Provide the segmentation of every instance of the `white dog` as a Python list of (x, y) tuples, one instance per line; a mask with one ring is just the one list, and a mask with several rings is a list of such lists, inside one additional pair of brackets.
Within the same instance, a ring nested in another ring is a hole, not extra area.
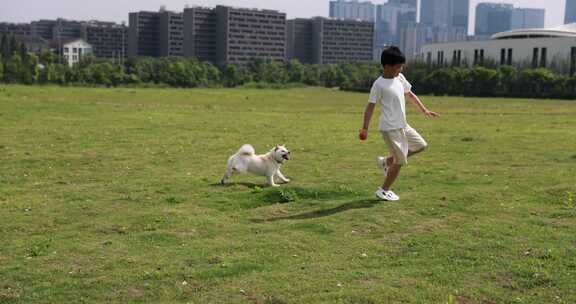
[(263, 155), (256, 155), (254, 149), (251, 145), (247, 144), (241, 147), (236, 154), (232, 155), (228, 160), (228, 163), (226, 171), (221, 181), (222, 185), (234, 174), (249, 172), (261, 176), (266, 176), (268, 184), (274, 187), (278, 187), (273, 178), (277, 177), (284, 183), (291, 181), (280, 172), (280, 168), (285, 161), (290, 159), (290, 151), (283, 145), (278, 145), (272, 149), (267, 153)]

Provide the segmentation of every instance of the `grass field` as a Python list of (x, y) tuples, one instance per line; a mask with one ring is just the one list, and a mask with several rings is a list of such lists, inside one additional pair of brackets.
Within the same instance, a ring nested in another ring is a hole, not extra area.
[[(402, 200), (391, 204), (374, 200), (373, 193), (383, 179), (375, 164), (375, 156), (386, 153), (374, 119), (367, 143), (356, 140), (367, 95), (315, 88), (280, 90), (218, 89), (103, 89), (0, 86), (0, 303), (372, 303), (576, 303), (576, 103), (571, 101), (422, 97), (432, 110), (442, 113), (441, 119), (429, 120), (409, 106), (408, 120), (430, 142), (429, 150), (409, 160), (394, 188)], [(252, 143), (258, 152), (266, 152), (272, 145), (285, 143), (294, 155), (283, 171), (293, 182), (278, 189), (265, 187), (263, 177), (243, 176), (233, 178), (228, 186), (218, 185), (228, 157), (244, 143)]]

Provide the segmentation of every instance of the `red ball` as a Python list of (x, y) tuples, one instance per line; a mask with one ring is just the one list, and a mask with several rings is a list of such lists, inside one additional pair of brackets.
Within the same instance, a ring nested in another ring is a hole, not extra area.
[(362, 140), (366, 140), (367, 138), (367, 132), (364, 132), (360, 131), (359, 135), (359, 139)]

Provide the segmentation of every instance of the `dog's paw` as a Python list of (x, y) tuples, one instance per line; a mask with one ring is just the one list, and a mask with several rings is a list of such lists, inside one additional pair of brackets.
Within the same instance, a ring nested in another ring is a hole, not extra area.
[(280, 185), (276, 184), (272, 184), (269, 186), (274, 187), (280, 187)]

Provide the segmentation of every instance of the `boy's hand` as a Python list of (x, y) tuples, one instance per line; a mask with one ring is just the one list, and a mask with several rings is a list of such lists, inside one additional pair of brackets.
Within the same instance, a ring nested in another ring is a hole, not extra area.
[(368, 130), (366, 129), (360, 129), (359, 132), (359, 139), (363, 141), (367, 139), (368, 135)]
[(436, 117), (440, 117), (440, 114), (437, 113), (432, 111), (427, 110), (423, 113), (428, 117), (434, 118)]

